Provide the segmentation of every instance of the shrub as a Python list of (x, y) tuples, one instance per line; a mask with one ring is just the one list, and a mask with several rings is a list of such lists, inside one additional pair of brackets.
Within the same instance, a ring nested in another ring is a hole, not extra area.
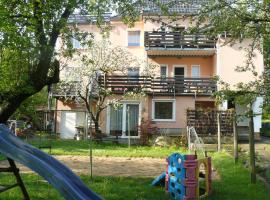
[(154, 134), (158, 134), (159, 132), (159, 131), (158, 127), (156, 127), (154, 122), (150, 120), (145, 120), (143, 118), (139, 127), (140, 133), (140, 141), (141, 145), (149, 145), (149, 142), (151, 138)]

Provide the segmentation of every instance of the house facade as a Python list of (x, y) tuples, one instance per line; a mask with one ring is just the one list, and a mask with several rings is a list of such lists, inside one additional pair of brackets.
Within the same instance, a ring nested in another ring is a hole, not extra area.
[[(119, 135), (124, 138), (129, 137), (139, 138), (140, 134), (139, 125), (144, 121), (151, 120), (162, 132), (174, 135), (180, 135), (185, 133), (187, 125), (187, 110), (206, 109), (208, 108), (213, 109), (226, 110), (231, 108), (230, 102), (224, 102), (220, 105), (216, 105), (213, 93), (221, 88), (217, 83), (215, 77), (219, 78), (232, 86), (240, 82), (247, 82), (252, 80), (252, 76), (249, 72), (241, 73), (235, 71), (236, 66), (244, 66), (246, 59), (246, 53), (245, 48), (249, 48), (250, 41), (246, 40), (240, 43), (232, 44), (226, 44), (228, 39), (224, 36), (218, 36), (214, 38), (210, 38), (204, 35), (187, 35), (184, 30), (192, 24), (187, 20), (180, 21), (167, 27), (162, 22), (155, 22), (145, 19), (150, 17), (142, 14), (140, 20), (135, 23), (133, 27), (129, 27), (122, 22), (118, 17), (109, 18), (107, 22), (111, 27), (109, 39), (113, 45), (125, 47), (135, 56), (157, 66), (150, 75), (144, 76), (142, 67), (127, 69), (127, 75), (109, 75), (101, 78), (100, 84), (110, 90), (120, 98), (125, 92), (143, 90), (145, 95), (141, 96), (136, 99), (127, 99), (121, 101), (122, 106), (116, 109), (112, 106), (108, 106), (101, 115), (100, 122), (100, 128), (103, 133), (109, 135)], [(62, 138), (73, 138), (80, 128), (87, 126), (86, 113), (84, 107), (80, 102), (66, 101), (65, 97), (72, 93), (76, 93), (76, 87), (79, 87), (78, 83), (76, 83), (67, 91), (54, 91), (52, 96), (56, 97), (56, 107), (55, 128)], [(77, 27), (83, 30), (93, 33), (95, 40), (100, 41), (102, 38), (100, 29), (96, 25), (83, 20), (78, 20)], [(258, 51), (253, 59), (257, 73), (262, 73), (264, 68), (263, 55)], [(261, 126), (261, 116), (254, 117), (255, 132), (259, 133)], [(261, 112), (262, 99), (258, 98), (254, 105), (254, 110), (257, 114)], [(238, 127), (248, 127), (248, 121), (244, 120), (238, 123)], [(235, 108), (241, 113), (244, 109), (236, 105)], [(62, 71), (62, 77), (64, 77), (66, 72)]]

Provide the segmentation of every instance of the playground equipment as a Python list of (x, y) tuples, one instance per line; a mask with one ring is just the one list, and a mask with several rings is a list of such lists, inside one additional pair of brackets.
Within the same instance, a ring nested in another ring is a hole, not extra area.
[(155, 186), (162, 184), (162, 180), (163, 182), (165, 178), (165, 186), (166, 190), (174, 200), (197, 200), (205, 197), (211, 194), (212, 191), (211, 186), (212, 181), (211, 178), (212, 169), (211, 168), (211, 157), (207, 157), (199, 159), (198, 160), (197, 155), (184, 155), (177, 153), (175, 153), (167, 158), (167, 167), (166, 174), (163, 173), (152, 182), (152, 185)]
[(103, 199), (92, 191), (82, 182), (78, 176), (74, 174), (71, 170), (51, 156), (28, 144), (24, 142), (18, 138), (4, 125), (0, 125), (0, 152), (10, 159), (14, 160), (28, 167), (40, 175), (51, 184), (54, 188), (58, 190), (65, 199), (70, 200), (101, 200)]
[(196, 151), (194, 150), (204, 153), (205, 151), (204, 147), (204, 143), (202, 139), (202, 138), (199, 137), (194, 127), (187, 127), (188, 141), (188, 145), (189, 151)]

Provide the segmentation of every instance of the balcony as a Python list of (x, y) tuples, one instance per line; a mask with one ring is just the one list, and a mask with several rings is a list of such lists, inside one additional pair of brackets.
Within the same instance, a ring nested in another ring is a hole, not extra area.
[(61, 82), (52, 86), (52, 96), (54, 97), (63, 98), (74, 97), (78, 96), (78, 91), (79, 91), (81, 87), (81, 83), (79, 81), (75, 81), (73, 82)]
[(155, 78), (148, 76), (140, 76), (136, 77), (124, 76), (111, 76), (103, 77), (103, 76), (99, 78), (99, 82), (100, 86), (110, 90), (115, 94), (123, 94), (127, 92), (144, 92), (147, 94), (167, 96), (173, 96), (192, 95), (196, 94), (197, 95), (208, 96), (213, 94), (217, 90), (216, 81), (212, 78), (199, 78), (181, 77), (183, 76), (175, 77), (162, 77)]
[(209, 56), (214, 55), (215, 52), (216, 40), (208, 37), (204, 35), (186, 35), (179, 32), (145, 32), (144, 43), (146, 49), (149, 56), (159, 56), (163, 55), (170, 56)]

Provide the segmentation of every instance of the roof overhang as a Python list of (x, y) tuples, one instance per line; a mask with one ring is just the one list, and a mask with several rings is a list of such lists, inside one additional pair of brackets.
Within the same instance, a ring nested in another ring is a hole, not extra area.
[(147, 54), (149, 56), (211, 56), (215, 55), (216, 51), (217, 50), (213, 48), (205, 49), (184, 49), (166, 48), (167, 49), (161, 48), (146, 48)]

